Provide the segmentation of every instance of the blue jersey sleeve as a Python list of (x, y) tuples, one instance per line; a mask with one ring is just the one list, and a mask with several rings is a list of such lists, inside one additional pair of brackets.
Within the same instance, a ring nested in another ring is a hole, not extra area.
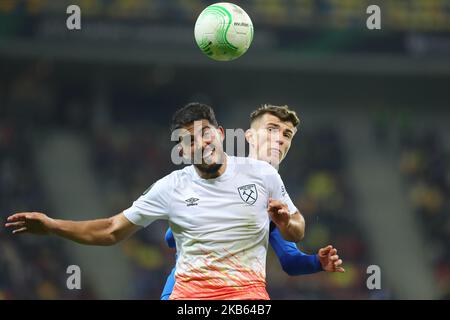
[(323, 270), (317, 255), (307, 255), (298, 249), (295, 243), (287, 241), (283, 238), (279, 230), (275, 227), (270, 230), (269, 242), (276, 254), (281, 264), (283, 270), (288, 274), (292, 276), (310, 274), (318, 272)]
[(170, 248), (176, 248), (176, 245), (173, 233), (172, 232), (171, 228), (168, 228), (165, 235), (165, 240), (167, 244)]
[[(166, 281), (166, 283), (161, 294), (161, 300), (168, 300), (173, 290), (173, 289), (175, 282), (175, 267), (174, 267), (168, 277)], [(167, 244), (170, 248), (176, 248), (176, 245), (174, 237), (172, 232), (170, 228), (168, 228), (165, 235), (165, 240)]]
[(168, 300), (173, 290), (173, 288), (175, 284), (175, 267), (174, 267), (171, 272), (166, 281), (166, 283), (161, 294), (161, 300)]

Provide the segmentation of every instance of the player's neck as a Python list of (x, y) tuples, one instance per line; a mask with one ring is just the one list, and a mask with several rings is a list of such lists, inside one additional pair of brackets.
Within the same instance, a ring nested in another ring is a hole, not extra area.
[(213, 179), (217, 178), (223, 174), (225, 173), (227, 166), (227, 161), (228, 161), (226, 156), (224, 156), (224, 160), (222, 165), (221, 166), (217, 171), (213, 172), (206, 172), (199, 170), (195, 165), (194, 167), (198, 175), (203, 179)]
[(263, 159), (259, 159), (256, 152), (253, 152), (251, 148), (249, 152), (248, 158), (259, 160), (265, 161), (272, 165), (278, 172), (279, 170), (279, 164), (274, 164), (269, 161)]
[(255, 159), (259, 160), (258, 159), (257, 155), (256, 151), (255, 151), (250, 147), (248, 158)]

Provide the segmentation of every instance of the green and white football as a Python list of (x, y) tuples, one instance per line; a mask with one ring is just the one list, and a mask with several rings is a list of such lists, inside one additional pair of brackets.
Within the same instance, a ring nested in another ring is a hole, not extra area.
[(238, 6), (231, 3), (221, 2), (209, 6), (203, 10), (196, 21), (194, 33), (196, 42), (202, 52), (212, 59), (220, 61), (228, 61), (233, 60), (243, 55), (248, 49), (252, 43), (254, 31), (252, 21), (246, 12)]

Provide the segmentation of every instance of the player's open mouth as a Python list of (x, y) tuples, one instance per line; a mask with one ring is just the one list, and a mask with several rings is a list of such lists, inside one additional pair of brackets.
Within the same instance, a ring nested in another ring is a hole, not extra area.
[(215, 151), (215, 148), (210, 148), (210, 149), (208, 148), (204, 153), (203, 157), (205, 160), (209, 160), (213, 155)]

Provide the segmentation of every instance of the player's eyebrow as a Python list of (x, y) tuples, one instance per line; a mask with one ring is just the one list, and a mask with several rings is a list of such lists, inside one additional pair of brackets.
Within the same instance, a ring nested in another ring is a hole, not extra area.
[(294, 132), (290, 129), (287, 128), (286, 131), (291, 134), (294, 134)]
[[(269, 126), (273, 126), (277, 128), (280, 128), (281, 126), (279, 124), (271, 122), (269, 122), (265, 125)], [(286, 131), (287, 132), (293, 135), (294, 133), (291, 129), (287, 128), (285, 129)]]
[(275, 123), (269, 122), (265, 125), (270, 126), (274, 126), (278, 128), (280, 127), (280, 125)]
[[(190, 140), (191, 142), (195, 140), (195, 133), (193, 132), (188, 132), (190, 133), (186, 133), (186, 134), (179, 137), (179, 142), (182, 142), (185, 138), (190, 137)], [(211, 128), (211, 126), (209, 125), (203, 125), (201, 129), (202, 132), (202, 134), (205, 129)]]

